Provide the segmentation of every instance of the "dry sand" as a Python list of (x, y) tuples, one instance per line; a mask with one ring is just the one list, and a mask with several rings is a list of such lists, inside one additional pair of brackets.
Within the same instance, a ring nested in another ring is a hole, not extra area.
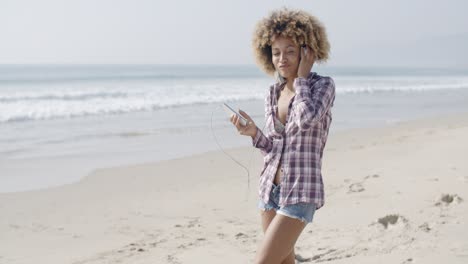
[[(261, 153), (248, 147), (228, 150), (231, 155), (247, 166), (253, 150), (249, 191), (246, 171), (219, 151), (162, 162), (97, 170), (77, 183), (49, 189), (0, 195), (0, 263), (46, 263), (50, 264), (79, 263), (252, 263), (257, 248), (262, 239), (259, 213), (256, 207), (258, 175), (261, 165)], [(324, 156), (323, 172), (326, 195), (326, 205), (316, 212), (314, 222), (306, 227), (296, 244), (298, 263), (468, 263), (468, 113), (447, 117), (413, 121), (382, 128), (349, 130), (332, 134), (329, 139)]]

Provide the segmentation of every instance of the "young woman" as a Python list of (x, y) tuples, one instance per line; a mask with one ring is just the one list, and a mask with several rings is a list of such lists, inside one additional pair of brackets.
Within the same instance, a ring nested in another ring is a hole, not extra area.
[(231, 121), (236, 127), (240, 134), (252, 137), (252, 146), (259, 148), (264, 158), (264, 162), (259, 181), (259, 197), (258, 206), (261, 213), (262, 227), (265, 235), (255, 258), (255, 263), (275, 264), (273, 263), (295, 264), (294, 245), (307, 223), (311, 223), (316, 210), (324, 205), (324, 188), (321, 171), (322, 157), (332, 119), (331, 110), (335, 97), (335, 86), (332, 78), (318, 75), (310, 70), (315, 62), (327, 61), (330, 48), (325, 29), (319, 21), (307, 12), (283, 8), (273, 12), (257, 24), (253, 40), (253, 46), (257, 61), (266, 73), (278, 76), (278, 81), (270, 87), (265, 100), (265, 128), (262, 132), (247, 113), (239, 111), (249, 121), (243, 126), (236, 115), (231, 116)]

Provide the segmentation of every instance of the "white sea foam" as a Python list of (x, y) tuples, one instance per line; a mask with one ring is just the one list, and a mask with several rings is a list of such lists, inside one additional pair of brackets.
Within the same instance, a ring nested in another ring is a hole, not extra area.
[[(91, 81), (82, 76), (82, 81), (73, 80), (63, 81), (59, 76), (43, 82), (24, 80), (16, 82), (4, 81), (0, 83), (0, 123), (34, 120), (43, 120), (94, 115), (118, 114), (141, 111), (152, 111), (163, 108), (230, 101), (245, 100), (263, 100), (266, 91), (273, 80), (262, 76), (256, 77), (221, 77), (185, 78), (173, 79), (163, 78), (149, 79), (145, 77), (124, 79), (95, 78)], [(468, 89), (468, 76), (386, 76), (340, 75), (334, 77), (337, 94), (356, 93), (399, 92), (414, 91), (422, 92), (445, 89)]]
[(0, 122), (8, 122), (32, 120), (42, 120), (58, 118), (66, 118), (91, 115), (116, 114), (140, 111), (150, 111), (163, 108), (197, 104), (212, 103), (227, 101), (262, 99), (264, 95), (263, 80), (258, 81), (254, 80), (249, 82), (245, 80), (237, 82), (222, 80), (212, 82), (192, 80), (175, 83), (168, 82), (150, 83), (138, 83), (111, 84), (95, 83), (78, 85), (56, 84), (47, 86), (43, 84), (34, 86), (11, 87), (0, 89)]

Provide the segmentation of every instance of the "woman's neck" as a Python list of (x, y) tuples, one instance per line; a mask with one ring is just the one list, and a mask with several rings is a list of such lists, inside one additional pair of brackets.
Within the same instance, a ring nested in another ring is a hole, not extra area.
[(296, 76), (287, 79), (286, 87), (290, 92), (295, 93), (295, 89), (293, 85), (295, 78), (297, 78), (297, 74)]

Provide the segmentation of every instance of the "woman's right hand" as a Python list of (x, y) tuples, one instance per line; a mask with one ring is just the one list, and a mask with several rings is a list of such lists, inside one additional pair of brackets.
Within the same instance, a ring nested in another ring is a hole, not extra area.
[(300, 48), (300, 52), (301, 56), (300, 61), (298, 68), (298, 77), (300, 77), (307, 78), (312, 68), (315, 61), (315, 56), (313, 53), (312, 49), (307, 46)]
[(239, 110), (239, 112), (243, 117), (247, 119), (247, 122), (245, 126), (240, 123), (239, 118), (236, 114), (232, 114), (230, 120), (236, 127), (238, 131), (241, 135), (251, 136), (252, 138), (255, 137), (258, 128), (252, 119), (248, 114), (241, 110)]

